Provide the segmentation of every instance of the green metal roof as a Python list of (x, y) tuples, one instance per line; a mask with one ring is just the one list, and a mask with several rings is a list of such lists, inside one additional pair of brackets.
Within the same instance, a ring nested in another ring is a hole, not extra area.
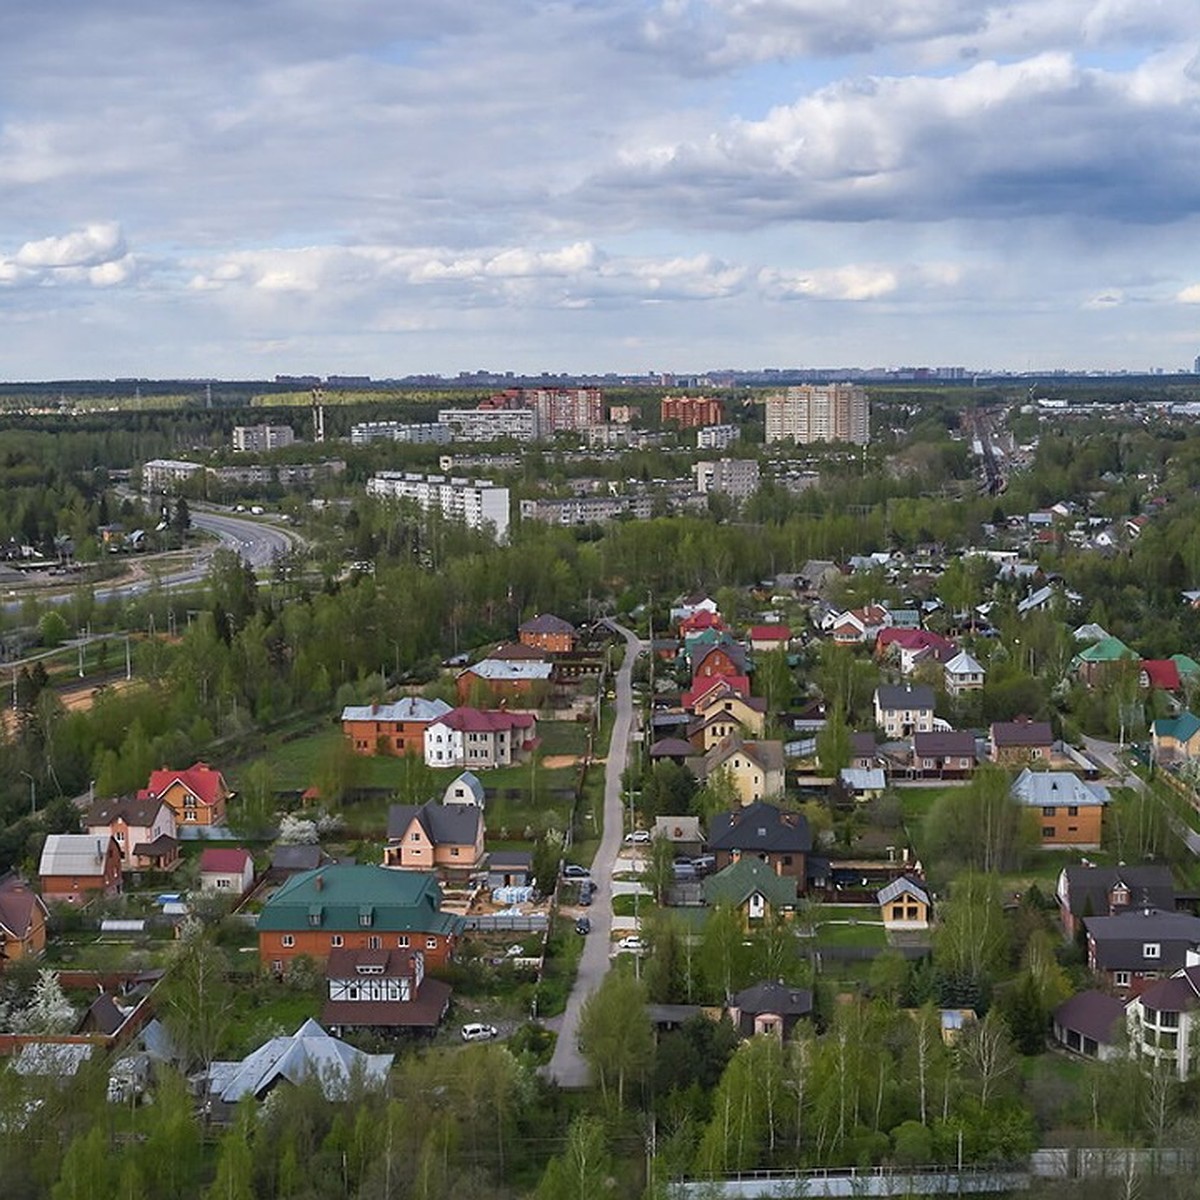
[(1185, 742), (1191, 739), (1200, 729), (1200, 719), (1190, 712), (1186, 710), (1173, 718), (1163, 718), (1153, 721), (1153, 733), (1159, 737), (1172, 737), (1181, 742)]
[(1200, 663), (1189, 656), (1185, 654), (1175, 654), (1170, 657), (1170, 661), (1174, 662), (1181, 677), (1187, 675), (1200, 675)]
[(1117, 637), (1109, 635), (1081, 651), (1076, 657), (1077, 661), (1096, 663), (1114, 662), (1123, 659), (1135, 659), (1139, 656)]
[(703, 891), (706, 904), (713, 905), (724, 901), (739, 907), (754, 892), (760, 893), (773, 908), (794, 907), (796, 903), (796, 880), (778, 875), (758, 857), (746, 855), (704, 881)]

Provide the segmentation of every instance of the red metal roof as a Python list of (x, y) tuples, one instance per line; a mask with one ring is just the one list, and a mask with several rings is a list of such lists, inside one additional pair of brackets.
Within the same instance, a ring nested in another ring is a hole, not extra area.
[(227, 874), (240, 874), (251, 859), (249, 852), (241, 848), (207, 848), (201, 853), (199, 868), (202, 873)]
[(178, 781), (198, 798), (205, 805), (215, 805), (228, 791), (221, 773), (201, 761), (186, 769), (178, 770), (164, 769), (153, 771), (147, 786), (138, 793), (139, 798), (150, 796), (160, 796)]

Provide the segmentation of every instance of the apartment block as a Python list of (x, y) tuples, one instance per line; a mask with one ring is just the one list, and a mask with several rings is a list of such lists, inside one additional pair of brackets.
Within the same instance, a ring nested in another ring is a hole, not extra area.
[(791, 387), (766, 398), (766, 441), (770, 443), (790, 441), (800, 444), (819, 442), (844, 442), (865, 446), (869, 440), (869, 408), (865, 388), (843, 382), (824, 385), (806, 385)]
[(559, 432), (577, 432), (604, 423), (604, 409), (603, 394), (600, 388), (537, 388), (525, 390), (521, 395), (524, 403), (535, 411), (541, 436), (550, 437)]
[(718, 460), (697, 462), (693, 467), (696, 490), (701, 493), (718, 492), (739, 500), (746, 499), (759, 488), (759, 464), (757, 460), (722, 458)]
[(724, 416), (723, 409), (720, 401), (712, 397), (676, 396), (667, 396), (660, 401), (660, 419), (663, 424), (673, 420), (681, 428), (698, 428), (706, 426), (721, 425)]
[(491, 526), (497, 541), (506, 542), (510, 523), (510, 491), (488, 481), (391, 471), (384, 471), (371, 477), (366, 484), (367, 494), (375, 497), (413, 500), (423, 511), (437, 511), (449, 519), (463, 521), (469, 528), (481, 530)]
[(451, 441), (452, 432), (449, 426), (439, 423), (407, 423), (395, 421), (375, 421), (353, 424), (350, 433), (351, 444), (364, 445), (373, 441), (386, 440), (406, 444), (445, 444)]
[(263, 424), (251, 426), (235, 426), (232, 435), (232, 447), (234, 451), (259, 453), (289, 446), (296, 441), (293, 429), (287, 425), (277, 425)]
[(483, 409), (447, 409), (439, 411), (438, 423), (450, 428), (453, 440), (488, 442), (510, 437), (519, 442), (530, 442), (536, 440), (541, 434), (537, 411), (533, 409), (521, 408), (487, 408)]
[(721, 450), (726, 449), (739, 438), (739, 431), (736, 426), (729, 424), (722, 424), (701, 427), (697, 429), (697, 445), (698, 449)]

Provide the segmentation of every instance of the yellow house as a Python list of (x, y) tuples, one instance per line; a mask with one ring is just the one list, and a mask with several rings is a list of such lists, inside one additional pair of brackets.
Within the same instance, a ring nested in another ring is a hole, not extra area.
[(745, 741), (737, 734), (725, 738), (706, 753), (701, 763), (702, 782), (723, 769), (729, 774), (741, 805), (745, 806), (782, 795), (784, 790), (784, 755), (782, 741)]
[(880, 907), (885, 931), (924, 930), (929, 928), (931, 912), (931, 900), (927, 891), (908, 877), (901, 876), (888, 884), (877, 892), (877, 901)]
[(766, 702), (760, 697), (745, 697), (730, 687), (721, 687), (713, 690), (699, 699), (693, 710), (698, 724), (719, 716), (724, 722), (735, 721), (743, 735), (761, 736), (765, 728), (766, 712)]

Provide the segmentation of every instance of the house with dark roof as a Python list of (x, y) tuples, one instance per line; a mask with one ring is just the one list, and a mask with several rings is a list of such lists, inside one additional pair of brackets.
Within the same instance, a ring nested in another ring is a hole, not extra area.
[(172, 808), (177, 828), (225, 824), (227, 805), (234, 794), (227, 785), (221, 772), (200, 761), (184, 770), (161, 769), (152, 772), (147, 785), (136, 794), (139, 799), (156, 798), (164, 801)]
[(1164, 865), (1121, 865), (1115, 867), (1074, 865), (1063, 868), (1059, 875), (1056, 890), (1062, 924), (1067, 937), (1075, 937), (1085, 917), (1112, 915), (1137, 907), (1172, 912), (1176, 907), (1175, 889), (1171, 869)]
[(745, 741), (739, 734), (732, 734), (710, 749), (696, 765), (697, 776), (702, 784), (719, 771), (727, 772), (743, 805), (783, 795), (785, 762), (782, 742), (773, 740)]
[(122, 870), (127, 872), (145, 870), (170, 871), (179, 863), (179, 847), (174, 810), (157, 795), (96, 799), (83, 817), (87, 832), (97, 836), (112, 836), (121, 851)]
[(403, 870), (436, 871), (442, 876), (461, 878), (479, 868), (483, 862), (485, 829), (482, 809), (470, 804), (442, 804), (431, 801), (421, 805), (393, 805), (388, 808), (387, 841), (383, 854), (383, 866)]
[(281, 844), (274, 848), (268, 873), (269, 878), (277, 882), (296, 874), (314, 869), (328, 861), (328, 857), (317, 842), (309, 844)]
[(478, 770), (509, 766), (521, 761), (533, 750), (536, 742), (536, 716), (531, 713), (502, 710), (485, 710), (464, 706), (452, 710), (430, 723), (425, 731), (424, 750), (426, 764), (433, 767), (458, 767)]
[(1200, 1068), (1200, 956), (1191, 955), (1187, 966), (1150, 985), (1127, 1004), (1125, 1012), (1130, 1050), (1147, 1063), (1165, 1068), (1181, 1082), (1195, 1076)]
[(715, 857), (718, 871), (743, 857), (756, 857), (761, 859), (777, 874), (796, 879), (799, 890), (805, 888), (807, 856), (812, 848), (811, 832), (806, 817), (800, 812), (786, 811), (766, 802), (756, 802), (745, 807), (714, 816), (710, 822), (708, 849)]
[(366, 755), (385, 754), (401, 756), (407, 753), (423, 754), (425, 734), (429, 724), (451, 711), (451, 706), (441, 699), (430, 700), (410, 695), (393, 703), (344, 707), (341, 714), (343, 733), (356, 753)]
[(1086, 931), (1089, 967), (1117, 994), (1125, 997), (1140, 994), (1153, 982), (1187, 965), (1187, 953), (1200, 945), (1200, 918), (1187, 913), (1171, 912), (1139, 907), (1108, 916), (1085, 917), (1082, 922)]
[(1125, 1002), (1106, 993), (1092, 989), (1077, 993), (1056, 1008), (1052, 1018), (1052, 1030), (1055, 1040), (1068, 1049), (1085, 1057), (1106, 1061), (1118, 1058), (1122, 1055), (1121, 1041), (1125, 1026)]
[(203, 850), (199, 863), (199, 882), (201, 891), (214, 892), (236, 899), (248, 892), (253, 885), (255, 875), (253, 858), (249, 852), (243, 848), (208, 847)]
[(578, 632), (572, 624), (552, 614), (540, 614), (518, 626), (518, 638), (521, 643), (544, 651), (551, 654), (568, 653), (574, 651), (578, 636)]
[(333, 949), (421, 949), (428, 967), (437, 967), (451, 959), (462, 927), (462, 918), (442, 911), (442, 892), (434, 873), (390, 870), (382, 866), (332, 864), (291, 878), (266, 900), (257, 923), (260, 959), (263, 965), (280, 974), (292, 959), (304, 955), (324, 963)]
[(1155, 761), (1164, 764), (1200, 758), (1200, 719), (1185, 709), (1174, 717), (1158, 719), (1152, 722), (1151, 731), (1152, 748)]
[(464, 771), (447, 785), (442, 797), (442, 804), (447, 805), (464, 804), (484, 809), (486, 801), (485, 789), (478, 777), (472, 771)]
[(813, 1014), (813, 994), (808, 989), (796, 988), (779, 981), (761, 981), (736, 993), (728, 1004), (727, 1013), (738, 1034), (745, 1038), (761, 1035), (774, 1036), (785, 1042), (799, 1021)]
[(1026, 718), (1010, 722), (994, 722), (990, 728), (990, 756), (992, 761), (1009, 765), (1019, 765), (1050, 760), (1053, 747), (1053, 734), (1049, 722), (1033, 721)]
[(350, 1030), (370, 1030), (384, 1035), (402, 1031), (434, 1035), (448, 1012), (452, 991), (450, 984), (425, 976), (424, 954), (419, 950), (404, 951), (394, 948), (375, 950), (334, 950), (329, 954), (325, 971), (327, 998), (321, 1014), (321, 1022), (337, 1037)]
[(48, 911), (41, 897), (17, 875), (9, 874), (0, 879), (0, 973), (6, 964), (41, 955), (45, 947)]
[(976, 737), (969, 731), (935, 731), (917, 732), (912, 735), (911, 771), (915, 777), (933, 779), (958, 779), (970, 777), (977, 767)]
[(1098, 849), (1101, 843), (1104, 810), (1110, 802), (1109, 790), (1103, 784), (1087, 781), (1068, 771), (1034, 771), (1026, 767), (1012, 784), (1011, 794), (1015, 801), (1031, 811), (1037, 818), (1042, 848), (1047, 849)]
[(716, 873), (705, 878), (702, 885), (703, 902), (711, 907), (722, 903), (737, 909), (748, 929), (776, 915), (789, 915), (794, 911), (797, 899), (796, 878), (778, 874), (759, 858), (748, 856), (738, 859)]
[(880, 766), (881, 758), (874, 734), (870, 732), (851, 732), (850, 737), (850, 766), (865, 770)]
[(876, 725), (888, 738), (897, 739), (906, 738), (917, 732), (929, 732), (933, 730), (935, 699), (933, 689), (925, 685), (900, 685), (880, 684), (874, 693), (874, 712)]

